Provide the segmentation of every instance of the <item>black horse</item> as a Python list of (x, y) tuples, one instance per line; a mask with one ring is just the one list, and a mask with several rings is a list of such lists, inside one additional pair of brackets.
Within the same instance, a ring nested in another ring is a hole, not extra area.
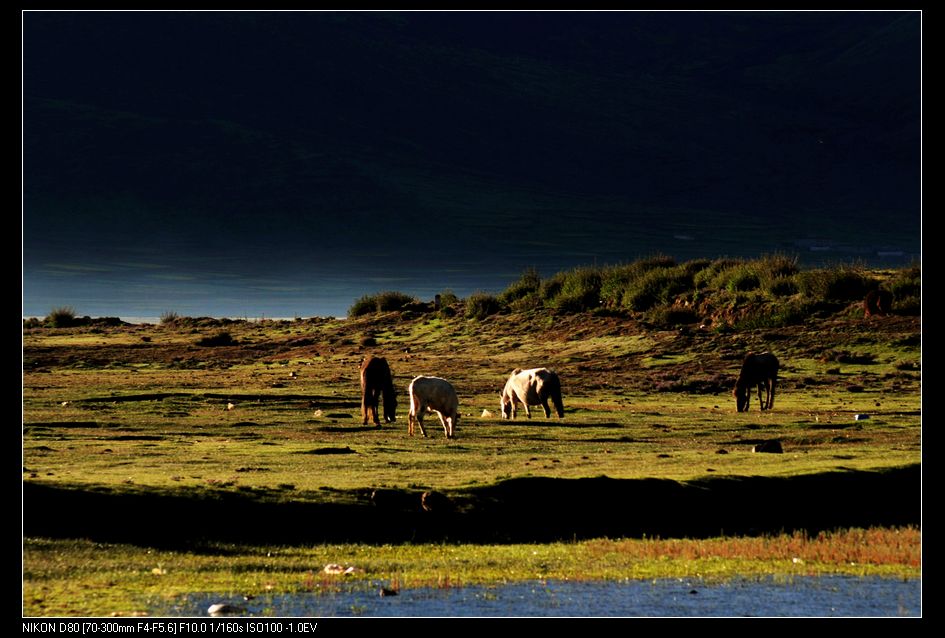
[(385, 358), (368, 355), (362, 362), (360, 368), (360, 374), (362, 393), (362, 423), (366, 425), (370, 416), (375, 425), (380, 427), (380, 422), (378, 414), (378, 407), (381, 394), (383, 394), (384, 409), (384, 418), (387, 423), (395, 422), (396, 399), (392, 376), (389, 366)]
[(769, 410), (773, 408), (776, 384), (779, 365), (778, 359), (771, 353), (766, 352), (758, 354), (749, 353), (744, 360), (741, 371), (732, 394), (736, 398), (737, 412), (748, 412), (752, 388), (757, 386), (761, 410)]

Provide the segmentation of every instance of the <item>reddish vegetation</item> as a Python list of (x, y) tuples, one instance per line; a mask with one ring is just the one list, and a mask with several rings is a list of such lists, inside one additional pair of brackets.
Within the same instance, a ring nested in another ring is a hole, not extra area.
[(921, 531), (913, 527), (900, 528), (883, 528), (855, 529), (832, 532), (822, 532), (813, 538), (802, 532), (778, 536), (720, 538), (700, 541), (668, 539), (612, 541), (604, 540), (590, 543), (592, 553), (601, 555), (614, 552), (632, 554), (642, 559), (664, 558), (690, 560), (712, 557), (753, 560), (798, 560), (828, 564), (906, 565), (916, 567), (921, 566)]

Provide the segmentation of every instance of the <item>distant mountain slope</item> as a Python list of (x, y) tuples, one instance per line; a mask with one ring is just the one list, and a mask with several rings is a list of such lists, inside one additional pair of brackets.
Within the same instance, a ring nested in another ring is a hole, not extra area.
[[(432, 218), (443, 220), (452, 252), (470, 260), (486, 250), (521, 253), (534, 262), (547, 253), (619, 259), (655, 249), (703, 255), (792, 246), (799, 236), (919, 248), (920, 16), (916, 13), (298, 13), (246, 13), (29, 13), (24, 20), (24, 80), (25, 244), (28, 264), (79, 239), (128, 245), (160, 238), (213, 252), (241, 245), (303, 254), (316, 241), (326, 256), (340, 259), (365, 250), (357, 235), (367, 229), (409, 253), (426, 249), (432, 237), (412, 230)], [(691, 236), (700, 243), (690, 248), (678, 238)]]

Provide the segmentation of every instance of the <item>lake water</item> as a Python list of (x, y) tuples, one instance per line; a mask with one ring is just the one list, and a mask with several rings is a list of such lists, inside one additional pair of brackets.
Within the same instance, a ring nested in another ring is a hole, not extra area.
[(370, 589), (361, 587), (343, 591), (268, 595), (245, 601), (240, 597), (209, 594), (195, 594), (179, 599), (172, 606), (151, 609), (155, 615), (207, 617), (210, 605), (220, 602), (243, 607), (235, 616), (313, 617), (543, 617), (916, 617), (921, 616), (921, 581), (873, 577), (823, 576), (757, 580), (736, 579), (723, 583), (705, 583), (699, 580), (667, 579), (650, 581), (590, 582), (549, 581), (517, 583), (493, 587), (481, 586), (406, 589), (394, 596), (379, 596), (381, 583)]

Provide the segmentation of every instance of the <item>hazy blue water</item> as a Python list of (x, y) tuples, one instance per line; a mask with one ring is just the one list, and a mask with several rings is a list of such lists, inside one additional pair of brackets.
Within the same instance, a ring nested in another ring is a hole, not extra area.
[(179, 600), (171, 607), (159, 607), (150, 611), (157, 615), (207, 617), (207, 608), (216, 602), (244, 606), (246, 616), (321, 617), (365, 616), (376, 617), (705, 617), (915, 617), (921, 615), (921, 580), (827, 576), (822, 577), (796, 577), (786, 580), (760, 580), (736, 579), (726, 583), (707, 584), (697, 580), (668, 579), (653, 581), (593, 582), (568, 582), (558, 581), (518, 583), (494, 587), (475, 586), (445, 589), (424, 588), (404, 590), (397, 596), (379, 596), (379, 587), (336, 592), (262, 596), (247, 602), (238, 597), (203, 593), (191, 595)]

